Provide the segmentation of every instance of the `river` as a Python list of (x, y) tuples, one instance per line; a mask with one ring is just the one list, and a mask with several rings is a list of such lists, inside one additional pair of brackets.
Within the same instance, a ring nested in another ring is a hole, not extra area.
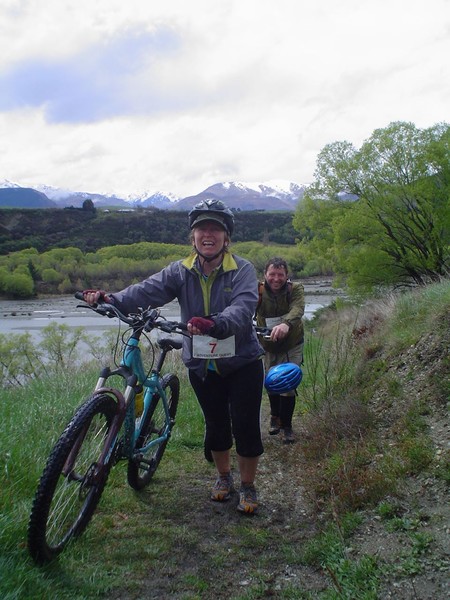
[[(117, 326), (117, 320), (102, 317), (86, 308), (78, 308), (79, 302), (72, 296), (52, 296), (26, 300), (0, 300), (0, 334), (14, 334), (29, 333), (35, 341), (39, 341), (41, 332), (43, 328), (54, 322), (72, 327), (80, 327), (97, 334), (109, 328)], [(330, 280), (317, 279), (304, 282), (306, 303), (305, 312), (305, 318), (310, 319), (317, 310), (332, 303), (343, 292), (332, 289)], [(179, 320), (179, 304), (175, 301), (162, 308), (161, 313), (169, 320)]]

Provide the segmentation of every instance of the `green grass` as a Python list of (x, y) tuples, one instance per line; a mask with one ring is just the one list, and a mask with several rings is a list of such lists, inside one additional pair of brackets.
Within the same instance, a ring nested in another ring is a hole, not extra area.
[[(26, 544), (26, 531), (34, 492), (49, 452), (76, 407), (89, 395), (96, 377), (96, 371), (85, 369), (73, 372), (64, 379), (42, 379), (34, 381), (22, 388), (11, 388), (4, 390), (1, 401), (2, 417), (0, 424), (0, 561), (0, 588), (2, 599), (29, 598), (70, 599), (103, 597), (110, 590), (128, 581), (131, 589), (136, 585), (135, 581), (145, 576), (145, 559), (152, 559), (170, 552), (171, 545), (180, 540), (195, 544), (188, 524), (168, 529), (166, 523), (178, 501), (174, 487), (172, 494), (163, 495), (168, 511), (163, 504), (154, 511), (149, 522), (143, 527), (142, 519), (147, 507), (126, 483), (126, 464), (120, 464), (113, 469), (98, 510), (84, 535), (66, 549), (63, 560), (44, 568), (35, 567), (28, 555)], [(196, 459), (192, 455), (201, 453), (203, 436), (203, 423), (199, 408), (183, 371), (183, 386), (174, 434), (164, 457), (160, 475), (156, 476), (156, 489), (147, 496), (152, 502), (164, 480), (172, 477), (179, 467), (195, 470)]]
[[(4, 388), (1, 397), (0, 444), (0, 594), (3, 600), (83, 600), (93, 598), (141, 598), (144, 585), (153, 585), (152, 594), (190, 600), (217, 597), (217, 572), (227, 572), (235, 585), (226, 592), (232, 600), (255, 600), (268, 597), (284, 599), (375, 599), (380, 580), (389, 571), (405, 578), (419, 572), (433, 548), (434, 540), (429, 532), (421, 531), (420, 515), (405, 515), (394, 499), (396, 483), (403, 477), (425, 473), (448, 480), (448, 462), (443, 455), (437, 464), (427, 425), (432, 404), (409, 397), (395, 371), (401, 347), (407, 350), (429, 333), (438, 333), (450, 307), (449, 282), (399, 298), (399, 304), (391, 304), (382, 321), (384, 306), (371, 307), (363, 322), (377, 324), (371, 338), (356, 341), (352, 331), (355, 320), (363, 318), (361, 308), (349, 315), (347, 306), (331, 314), (330, 321), (317, 333), (308, 325), (306, 358), (298, 405), (304, 433), (296, 449), (311, 466), (301, 471), (301, 482), (308, 496), (321, 501), (322, 519), (314, 525), (293, 514), (278, 524), (277, 515), (245, 520), (228, 512), (216, 512), (213, 525), (203, 526), (202, 515), (211, 519), (211, 507), (207, 497), (207, 487), (214, 476), (214, 468), (203, 459), (203, 418), (182, 365), (175, 359), (167, 366), (178, 373), (183, 383), (175, 430), (151, 486), (138, 495), (126, 483), (126, 463), (114, 467), (98, 508), (86, 532), (69, 547), (58, 561), (42, 569), (31, 562), (26, 545), (26, 531), (34, 492), (49, 452), (76, 407), (89, 395), (96, 377), (96, 368), (69, 369), (57, 377), (40, 377), (21, 387)], [(363, 555), (357, 559), (347, 550), (360, 523), (360, 511), (372, 505), (389, 531), (407, 537), (408, 543), (398, 571), (386, 565), (381, 566), (373, 556)], [(386, 412), (405, 402), (392, 431), (396, 434), (384, 440), (377, 438), (376, 420), (368, 404), (375, 392), (380, 394), (379, 404)], [(320, 572), (328, 584), (315, 594), (303, 588), (300, 580), (284, 578), (282, 586), (274, 578), (288, 566)], [(440, 382), (434, 389), (445, 398), (445, 386)]]
[(323, 600), (327, 599), (355, 598), (367, 600), (376, 600), (380, 574), (378, 562), (373, 556), (364, 556), (359, 560), (350, 560), (347, 548), (349, 539), (361, 522), (360, 517), (355, 513), (346, 513), (340, 522), (329, 523), (320, 534), (315, 537), (302, 551), (301, 560), (306, 564), (314, 565), (328, 571), (335, 586), (316, 596)]
[(391, 347), (400, 350), (417, 343), (422, 337), (437, 331), (444, 331), (448, 326), (448, 308), (450, 304), (450, 286), (447, 279), (439, 283), (435, 284), (406, 293), (387, 298), (384, 302), (379, 302), (380, 311), (389, 315), (389, 331), (388, 342)]

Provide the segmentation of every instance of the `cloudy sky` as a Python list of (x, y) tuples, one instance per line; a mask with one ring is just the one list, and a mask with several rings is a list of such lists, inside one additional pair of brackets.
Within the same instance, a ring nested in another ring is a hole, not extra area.
[(236, 180), (245, 182), (287, 180), (302, 184), (312, 182), (318, 152), (328, 143), (345, 139), (357, 147), (377, 129), (386, 127), (391, 121), (411, 121), (421, 128), (450, 119), (450, 0), (21, 0), (0, 0), (0, 177), (24, 186), (42, 184), (82, 191), (128, 195), (146, 190), (171, 192), (179, 196), (194, 194), (217, 182)]

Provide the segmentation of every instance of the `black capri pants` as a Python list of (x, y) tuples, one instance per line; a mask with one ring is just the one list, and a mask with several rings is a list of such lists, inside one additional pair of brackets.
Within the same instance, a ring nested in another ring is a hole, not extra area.
[(264, 451), (261, 438), (260, 415), (264, 374), (263, 360), (256, 360), (224, 377), (213, 371), (208, 371), (206, 378), (203, 380), (193, 372), (189, 370), (189, 378), (204, 415), (206, 428), (205, 435), (205, 448), (215, 451), (228, 451), (232, 446), (234, 437), (237, 453), (243, 457), (256, 457), (261, 455)]

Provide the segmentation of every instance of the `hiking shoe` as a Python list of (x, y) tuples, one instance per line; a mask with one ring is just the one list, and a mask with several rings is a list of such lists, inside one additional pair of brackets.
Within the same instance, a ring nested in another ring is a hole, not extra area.
[(280, 419), (279, 417), (271, 416), (270, 423), (269, 431), (269, 435), (275, 435), (279, 433), (281, 425), (280, 424)]
[(255, 487), (253, 484), (244, 484), (246, 485), (241, 485), (239, 503), (236, 509), (240, 512), (248, 514), (252, 514), (256, 512), (258, 507), (257, 495)]
[(283, 429), (283, 443), (286, 444), (291, 444), (295, 442), (296, 440), (293, 431), (291, 427), (286, 427), (284, 428)]
[(231, 473), (224, 475), (220, 475), (217, 479), (212, 489), (210, 497), (213, 501), (221, 502), (229, 500), (234, 489), (233, 484), (233, 479)]

